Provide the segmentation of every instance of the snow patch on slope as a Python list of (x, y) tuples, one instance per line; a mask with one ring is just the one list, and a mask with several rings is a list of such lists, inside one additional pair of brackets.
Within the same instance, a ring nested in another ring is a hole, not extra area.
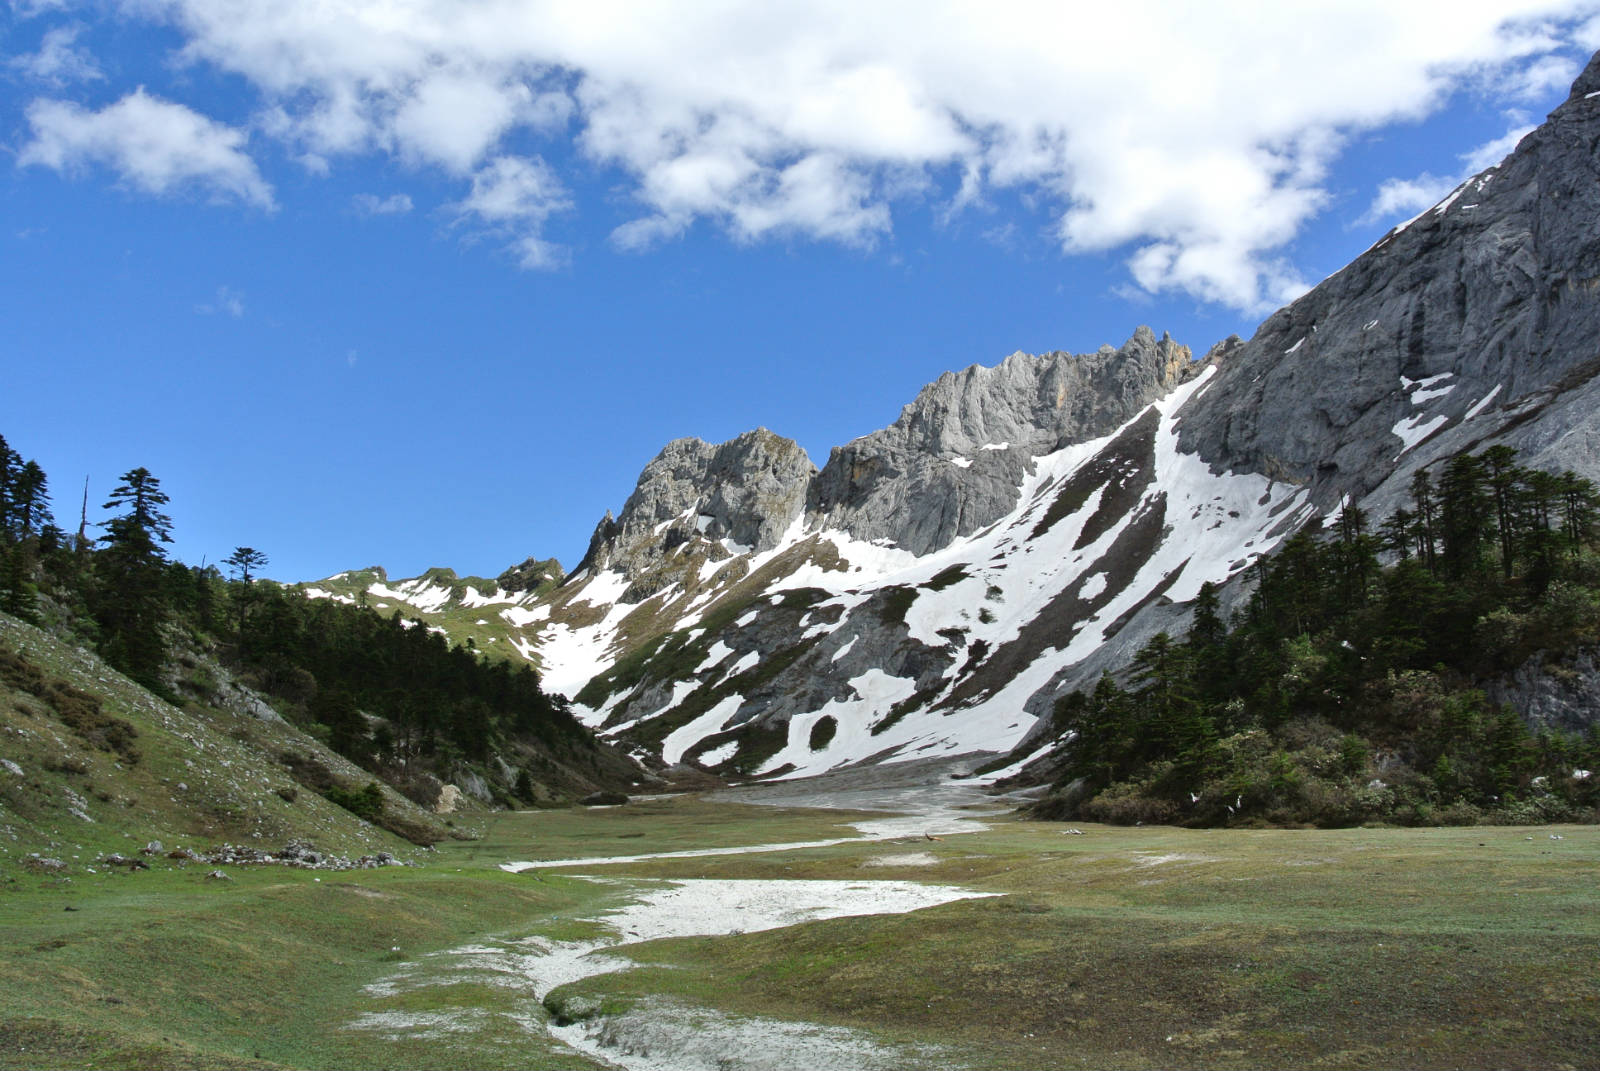
[[(701, 589), (691, 603), (673, 608), (677, 629), (689, 628), (741, 578), (748, 578), (805, 542), (817, 551), (755, 593), (733, 627), (747, 629), (787, 590), (816, 587), (826, 594), (796, 628), (796, 640), (849, 637), (832, 650), (832, 665), (841, 662), (866, 630), (884, 625), (852, 618), (888, 586), (915, 590), (903, 620), (911, 641), (942, 650), (947, 669), (919, 695), (917, 681), (875, 670), (850, 679), (850, 698), (834, 698), (790, 718), (784, 746), (763, 764), (767, 772), (792, 765), (786, 776), (802, 776), (893, 752), (893, 761), (950, 753), (991, 752), (1013, 747), (1036, 723), (1023, 707), (1034, 694), (1101, 645), (1113, 627), (1160, 591), (1172, 601), (1189, 601), (1206, 581), (1220, 582), (1269, 550), (1314, 513), (1303, 489), (1254, 474), (1213, 473), (1205, 462), (1177, 450), (1177, 424), (1184, 405), (1209, 386), (1217, 370), (1209, 368), (1156, 404), (1154, 456), (1117, 457), (1107, 448), (1149, 414), (1148, 408), (1111, 434), (1034, 458), (1011, 515), (979, 532), (919, 558), (883, 539), (861, 540), (835, 529), (808, 530), (799, 516), (772, 549), (718, 563), (710, 575), (729, 566), (729, 579)], [(548, 623), (536, 643), (549, 689), (569, 696), (611, 665), (620, 622), (636, 608), (614, 602), (627, 586), (620, 574), (607, 572), (590, 579), (571, 600), (609, 608), (601, 622), (580, 628)], [(1040, 615), (1064, 598), (1069, 625), (1007, 678), (967, 694), (952, 708), (963, 670), (1019, 638)], [(723, 672), (733, 649), (718, 639), (689, 680), (674, 683), (672, 702), (632, 723), (670, 715), (691, 693), (757, 665), (761, 654), (750, 651)], [(679, 761), (700, 742), (723, 731), (744, 700), (734, 695), (670, 732), (662, 751), (668, 762)], [(1065, 516), (1057, 516), (1059, 494), (1093, 462), (1110, 472)], [(1090, 521), (1107, 500), (1108, 486), (1138, 497), (1131, 507), (1097, 521), (1092, 540), (1083, 541)], [(826, 716), (838, 725), (827, 746), (811, 750), (811, 730)], [(1138, 524), (1159, 526), (1154, 538), (1122, 539)], [(1442, 377), (1406, 385), (1426, 392)], [(579, 711), (590, 725), (605, 720), (597, 712)], [(896, 703), (905, 708), (884, 725)], [(1126, 482), (1149, 477), (1143, 488)]]
[[(662, 760), (670, 765), (680, 762), (684, 754), (698, 742), (708, 736), (714, 735), (724, 729), (728, 720), (735, 714), (744, 701), (741, 696), (735, 694), (726, 697), (692, 721), (669, 734), (662, 744)], [(679, 703), (682, 697), (675, 694), (674, 701), (667, 709)], [(691, 681), (687, 691), (694, 691), (694, 686)]]
[[(824, 772), (837, 766), (846, 765), (882, 748), (870, 734), (870, 724), (898, 702), (911, 696), (917, 687), (914, 680), (891, 676), (878, 669), (872, 669), (848, 682), (857, 697), (845, 700), (831, 700), (817, 711), (790, 720), (786, 745), (762, 767), (760, 772), (771, 772), (791, 763), (795, 768), (784, 777), (802, 777)], [(812, 751), (809, 744), (812, 728), (825, 717), (834, 717), (838, 727), (832, 740), (820, 751)]]

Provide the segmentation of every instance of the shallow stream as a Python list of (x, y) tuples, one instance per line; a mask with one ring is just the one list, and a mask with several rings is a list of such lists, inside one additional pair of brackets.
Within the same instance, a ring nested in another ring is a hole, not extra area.
[[(776, 929), (829, 918), (906, 913), (959, 900), (995, 895), (954, 886), (890, 880), (627, 879), (582, 875), (615, 886), (624, 903), (579, 921), (598, 923), (602, 934), (587, 941), (555, 941), (540, 937), (451, 950), (458, 969), (513, 974), (541, 1001), (553, 990), (576, 981), (634, 967), (624, 953), (630, 945), (671, 937), (720, 936)], [(945, 1063), (934, 1050), (891, 1046), (845, 1029), (754, 1017), (737, 1017), (654, 997), (619, 1015), (567, 1014), (576, 1021), (564, 1026), (545, 1020), (542, 1026), (565, 1044), (597, 1060), (632, 1071), (728, 1071), (737, 1067), (768, 1071), (890, 1068)], [(801, 781), (735, 787), (708, 797), (730, 802), (884, 812), (884, 817), (852, 822), (857, 837), (597, 858), (520, 861), (501, 865), (509, 872), (606, 866), (645, 860), (778, 852), (839, 844), (955, 835), (989, 828), (973, 814), (1004, 809), (973, 783), (952, 784), (950, 763), (919, 764), (896, 770), (885, 784), (884, 766), (865, 775), (849, 772)], [(375, 994), (400, 991), (415, 973), (404, 971), (372, 989)]]

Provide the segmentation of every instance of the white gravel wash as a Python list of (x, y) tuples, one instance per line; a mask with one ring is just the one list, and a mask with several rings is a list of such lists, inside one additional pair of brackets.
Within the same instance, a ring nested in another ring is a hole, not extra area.
[(564, 868), (579, 866), (597, 866), (632, 863), (661, 859), (679, 859), (785, 851), (809, 848), (827, 847), (860, 839), (852, 836), (813, 841), (776, 843), (709, 849), (696, 849), (618, 856), (511, 862), (501, 864), (500, 869), (510, 873), (518, 873), (533, 869)]
[[(653, 883), (637, 899), (595, 917), (614, 935), (590, 942), (541, 942), (543, 954), (522, 958), (523, 969), (540, 1001), (553, 989), (578, 980), (627, 969), (633, 962), (613, 953), (630, 945), (666, 938), (731, 935), (777, 929), (823, 919), (905, 913), (960, 900), (999, 895), (956, 887), (901, 881), (686, 879)], [(788, 1042), (787, 1032), (813, 1033), (816, 1028), (763, 1020), (733, 1019), (696, 1009), (666, 1017), (666, 1006), (574, 1027), (549, 1029), (566, 1044), (631, 1070), (726, 1068), (730, 1053), (750, 1053), (752, 1040)], [(816, 1051), (804, 1046), (765, 1067), (881, 1066), (870, 1043), (849, 1037), (825, 1038), (817, 1034)], [(818, 1065), (800, 1057), (822, 1055), (824, 1049), (831, 1058)]]
[(718, 935), (769, 930), (827, 918), (905, 913), (951, 902), (997, 895), (957, 887), (905, 881), (714, 879), (683, 879), (672, 881), (601, 917), (601, 921), (627, 936), (629, 943), (673, 937)]
[[(829, 880), (693, 879), (659, 881), (589, 878), (626, 892), (631, 900), (590, 917), (610, 932), (590, 941), (553, 941), (543, 937), (465, 946), (423, 959), (436, 961), (430, 970), (421, 963), (408, 964), (366, 989), (373, 996), (389, 997), (422, 985), (489, 981), (488, 974), (527, 988), (533, 1001), (541, 1001), (554, 989), (583, 979), (630, 969), (635, 963), (618, 953), (635, 944), (667, 938), (728, 935), (777, 929), (830, 918), (907, 913), (960, 900), (1000, 895), (956, 887), (903, 881)], [(847, 1031), (757, 1018), (736, 1018), (668, 1002), (650, 1001), (630, 1014), (563, 1027), (543, 1024), (557, 1040), (614, 1065), (638, 1071), (717, 1069), (732, 1066), (769, 1068), (898, 1067), (895, 1051)], [(481, 1025), (483, 1014), (385, 1012), (368, 1012), (347, 1025), (351, 1029), (378, 1031), (393, 1037), (472, 1031)], [(763, 1052), (765, 1062), (729, 1064), (730, 1053)]]
[(737, 1017), (656, 997), (639, 1003), (628, 1015), (588, 1020), (551, 1031), (569, 1045), (601, 1061), (637, 1071), (805, 1071), (848, 1068), (852, 1071), (903, 1071), (911, 1067), (949, 1068), (952, 1060), (934, 1046), (889, 1046), (844, 1028), (758, 1017)]

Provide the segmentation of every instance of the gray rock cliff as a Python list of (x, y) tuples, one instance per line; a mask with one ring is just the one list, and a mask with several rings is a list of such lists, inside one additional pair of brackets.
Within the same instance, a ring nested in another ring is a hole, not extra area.
[(945, 373), (908, 404), (893, 425), (836, 448), (811, 487), (806, 508), (822, 523), (864, 540), (884, 539), (919, 556), (979, 530), (1011, 511), (1033, 458), (1110, 432), (1196, 371), (1189, 349), (1142, 326), (1119, 350), (1108, 345), (1091, 354), (1052, 353), (1036, 358), (1017, 352), (990, 369), (975, 365), (959, 373)]
[[(1327, 508), (1347, 493), (1357, 500), (1383, 489), (1372, 505), (1391, 508), (1415, 467), (1491, 438), (1514, 446), (1539, 467), (1593, 470), (1598, 462), (1594, 376), (1600, 371), (1600, 202), (1600, 95), (1600, 61), (1592, 60), (1567, 100), (1505, 160), (1467, 181), (1442, 203), (1392, 231), (1354, 262), (1266, 320), (1253, 337), (1221, 358), (1218, 380), (1185, 411), (1181, 443), (1216, 466), (1252, 470), (1310, 485), (1316, 502)], [(1558, 420), (1533, 419), (1551, 408), (1567, 410)]]
[[(1056, 698), (1122, 667), (1155, 631), (1183, 632), (1198, 581), (1218, 582), (1225, 607), (1249, 597), (1251, 560), (1349, 500), (1365, 506), (1373, 523), (1405, 500), (1412, 475), (1458, 452), (1505, 442), (1524, 464), (1600, 477), (1600, 59), (1593, 60), (1561, 107), (1509, 155), (1263, 323), (1248, 341), (1229, 337), (1195, 362), (1187, 348), (1141, 327), (1123, 346), (1086, 354), (1011, 355), (995, 367), (948, 373), (923, 389), (893, 424), (835, 449), (819, 473), (796, 444), (760, 429), (718, 446), (686, 438), (650, 462), (618, 518), (606, 517), (568, 588), (578, 606), (584, 578), (605, 567), (623, 573), (636, 615), (598, 636), (610, 664), (582, 703), (632, 745), (737, 774), (940, 754), (953, 747), (1032, 747)], [(1591, 651), (1568, 666), (1527, 666), (1498, 683), (1498, 693), (1540, 724), (1571, 725), (1592, 717), (1597, 661)], [(1216, 370), (1176, 410), (1148, 408), (1210, 366)], [(910, 564), (832, 537), (837, 532), (919, 555)], [(1104, 436), (1094, 449), (1043, 469), (1040, 457)], [(595, 603), (562, 625), (601, 629)], [(742, 552), (775, 549), (791, 530), (800, 538), (764, 560)]]
[(797, 443), (760, 428), (716, 446), (691, 437), (672, 441), (643, 469), (635, 489), (617, 518), (605, 517), (597, 528), (580, 571), (586, 566), (615, 569), (632, 579), (657, 564), (678, 547), (697, 537), (727, 545), (726, 551), (771, 549), (803, 511), (808, 484), (817, 470)]

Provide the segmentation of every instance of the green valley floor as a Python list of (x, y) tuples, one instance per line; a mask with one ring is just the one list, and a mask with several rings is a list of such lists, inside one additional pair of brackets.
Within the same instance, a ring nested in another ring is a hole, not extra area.
[[(141, 872), (73, 860), (64, 873), (32, 873), (13, 855), (0, 868), (0, 1067), (570, 1068), (739, 1066), (878, 1067), (1585, 1067), (1600, 1066), (1600, 830), (1587, 827), (1210, 831), (1025, 822), (988, 807), (976, 832), (951, 818), (861, 834), (851, 823), (884, 816), (676, 795), (605, 808), (499, 814), (483, 820), (478, 840), (445, 842), (419, 866), (331, 872), (256, 865), (214, 867), (159, 858)], [(742, 891), (761, 891), (766, 915), (744, 926), (714, 913), (740, 910)], [(703, 856), (682, 852), (797, 843), (813, 846)]]

